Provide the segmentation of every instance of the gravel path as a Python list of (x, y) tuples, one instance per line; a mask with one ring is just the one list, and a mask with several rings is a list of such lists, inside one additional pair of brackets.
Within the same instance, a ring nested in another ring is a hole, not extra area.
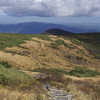
[[(74, 97), (76, 97), (72, 94), (68, 92), (67, 92), (64, 90), (51, 87), (49, 83), (46, 82), (42, 83), (42, 84), (44, 88), (44, 89), (48, 90), (49, 98), (49, 100), (75, 100)], [(30, 77), (33, 78), (37, 78), (37, 77), (41, 78), (46, 75), (44, 74), (37, 74), (39, 75), (34, 75)]]
[(74, 100), (73, 96), (74, 98), (74, 95), (70, 94), (70, 93), (65, 91), (65, 90), (58, 89), (56, 88), (52, 88), (49, 83), (43, 83), (43, 87), (48, 90), (48, 93), (50, 97), (48, 98), (51, 100)]

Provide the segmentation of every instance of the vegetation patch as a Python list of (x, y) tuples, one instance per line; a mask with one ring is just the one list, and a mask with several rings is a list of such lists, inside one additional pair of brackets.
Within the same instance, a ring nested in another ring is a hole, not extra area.
[(75, 44), (80, 45), (84, 47), (93, 55), (97, 58), (100, 58), (100, 33), (84, 33), (80, 34), (76, 34), (62, 37), (65, 39), (68, 39), (74, 43)]
[[(6, 33), (0, 33), (0, 49), (5, 49), (3, 48), (9, 47), (18, 46), (23, 48), (25, 48), (19, 45), (20, 44), (25, 43), (24, 40), (32, 40), (31, 37), (32, 38), (36, 37), (41, 39), (44, 40), (53, 42), (53, 41), (49, 36), (45, 35), (41, 35), (27, 34), (14, 34), (8, 33), (10, 34)], [(37, 41), (33, 40), (34, 41), (40, 43), (40, 41)], [(26, 47), (25, 49), (27, 49)]]
[(13, 66), (7, 63), (9, 62), (5, 62), (3, 61), (1, 62), (0, 63), (1, 65), (6, 68), (11, 68)]
[(8, 33), (10, 34), (4, 33), (0, 33), (0, 49), (3, 49), (7, 47), (18, 46), (19, 46), (19, 44), (25, 43), (24, 40), (31, 40), (32, 37), (34, 37), (34, 35), (26, 34), (12, 34)]
[(0, 77), (2, 81), (2, 83), (4, 83), (6, 85), (17, 86), (30, 80), (29, 76), (24, 73), (20, 71), (15, 68), (11, 67), (11, 65), (10, 65), (6, 62), (2, 62), (0, 65), (0, 76), (2, 77)]
[(42, 42), (32, 39), (34, 42), (40, 43)]
[[(22, 98), (20, 98), (16, 99), (19, 95), (15, 94), (11, 94), (10, 92), (12, 91), (13, 92), (19, 91), (17, 92), (21, 94), (21, 95), (25, 94), (25, 93), (29, 95), (30, 94), (35, 94), (34, 96), (38, 97), (37, 96), (41, 97), (42, 100), (43, 97), (41, 96), (46, 94), (46, 93), (43, 88), (41, 83), (37, 80), (32, 79), (30, 76), (19, 70), (15, 68), (12, 67), (8, 68), (4, 66), (9, 64), (3, 62), (3, 63), (0, 64), (0, 86), (2, 86), (0, 89), (0, 91), (2, 91), (4, 88), (9, 91), (6, 95), (6, 93), (5, 91), (2, 92), (3, 94), (1, 94), (0, 95), (2, 98), (2, 100), (4, 100), (4, 98), (9, 99), (9, 96), (11, 96), (11, 100), (12, 100), (12, 97), (13, 99), (18, 100), (18, 99), (22, 100)], [(3, 98), (2, 95), (5, 93), (5, 97), (4, 95)], [(34, 95), (31, 95), (31, 98), (33, 98), (32, 96)], [(39, 100), (38, 98), (34, 100)], [(15, 96), (16, 98), (13, 98)], [(28, 100), (30, 98), (26, 99)]]
[(52, 46), (56, 48), (60, 45), (65, 45), (63, 46), (69, 47), (67, 43), (64, 42), (64, 40), (59, 40), (61, 39), (54, 41), (56, 42), (51, 43)]
[(63, 45), (67, 47), (69, 45), (62, 40), (56, 40), (55, 42), (59, 45)]
[[(46, 71), (46, 76), (44, 78), (40, 78), (36, 79), (39, 80), (41, 82), (46, 82), (50, 83), (53, 87), (55, 87), (59, 89), (63, 89), (71, 93), (74, 93), (76, 98), (79, 98), (77, 99), (81, 100), (83, 99), (83, 95), (85, 99), (83, 100), (89, 100), (87, 99), (92, 100), (99, 100), (100, 98), (100, 94), (99, 96), (100, 92), (100, 82), (94, 82), (91, 80), (82, 80), (84, 81), (78, 80), (72, 80), (71, 78), (67, 77), (65, 78), (62, 73), (55, 72), (55, 69), (50, 70), (52, 69), (43, 69), (38, 68), (34, 70), (36, 71), (40, 71), (41, 73), (41, 69), (44, 73), (44, 70)], [(50, 71), (48, 73), (47, 70), (48, 70)]]
[(58, 48), (59, 45), (56, 43), (51, 43), (51, 46), (54, 48)]
[(40, 38), (40, 39), (52, 42), (54, 41), (51, 39), (52, 38), (47, 35), (34, 35), (34, 37)]
[(28, 70), (34, 72), (38, 72), (49, 73), (47, 72), (54, 73), (55, 72), (56, 73), (60, 73), (65, 74), (69, 73), (67, 71), (61, 68), (57, 69), (53, 68), (48, 69), (44, 68), (37, 68), (33, 70)]
[(52, 68), (48, 69), (44, 68), (37, 68), (33, 70), (29, 70), (29, 71), (36, 72), (49, 73), (56, 73), (69, 75), (73, 76), (82, 77), (95, 77), (96, 75), (100, 75), (100, 72), (99, 72), (95, 70), (90, 70), (83, 67), (75, 66), (74, 65), (74, 70), (72, 70), (68, 72), (64, 69), (60, 68), (58, 69)]
[(74, 66), (74, 70), (71, 70), (69, 73), (69, 75), (80, 77), (95, 77), (96, 75), (100, 75), (100, 72), (99, 72), (95, 70), (85, 69), (87, 68), (83, 67)]

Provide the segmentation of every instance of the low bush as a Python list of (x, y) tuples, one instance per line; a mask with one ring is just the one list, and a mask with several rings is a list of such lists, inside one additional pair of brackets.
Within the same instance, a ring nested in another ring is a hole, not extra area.
[(0, 63), (1, 65), (6, 68), (11, 68), (13, 66), (7, 63), (9, 62), (5, 62), (3, 61), (1, 62)]
[(4, 74), (0, 74), (0, 84), (4, 84), (3, 85), (5, 84), (7, 79)]
[(100, 72), (99, 72), (95, 70), (85, 69), (87, 68), (75, 66), (73, 71), (72, 69), (69, 73), (69, 75), (80, 77), (95, 77), (96, 75), (100, 75)]
[(69, 73), (65, 70), (61, 68), (58, 69), (54, 68), (47, 69), (43, 68), (37, 68), (33, 70), (29, 70), (29, 71), (36, 72), (40, 72), (49, 73), (47, 72), (52, 73), (60, 73), (65, 74)]
[(51, 43), (52, 46), (56, 48), (60, 45), (65, 45), (63, 46), (69, 47), (67, 43), (66, 43), (62, 40), (58, 39), (60, 40), (56, 40), (55, 42)]
[(68, 47), (68, 44), (66, 43), (62, 40), (56, 40), (55, 42), (59, 45), (63, 45), (67, 47)]
[[(9, 64), (5, 63), (7, 64), (5, 65), (4, 61), (2, 65), (0, 63), (0, 76), (1, 84), (3, 84), (13, 86), (18, 86), (19, 84), (26, 83), (29, 81), (30, 81), (30, 77), (24, 73), (15, 68), (14, 68), (10, 66), (11, 67), (7, 66)], [(4, 64), (4, 65), (3, 66), (3, 64)]]
[(58, 48), (59, 45), (56, 43), (51, 43), (52, 47), (54, 48)]

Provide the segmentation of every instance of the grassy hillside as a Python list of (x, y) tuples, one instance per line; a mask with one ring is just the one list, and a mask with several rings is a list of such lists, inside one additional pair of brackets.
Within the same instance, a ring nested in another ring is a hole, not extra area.
[(70, 38), (74, 38), (72, 39), (73, 43), (80, 45), (82, 45), (92, 54), (97, 58), (100, 58), (100, 33), (84, 33), (80, 34), (76, 34), (67, 36)]
[(25, 43), (24, 40), (31, 40), (32, 37), (36, 37), (40, 38), (44, 40), (46, 40), (53, 41), (47, 36), (39, 35), (25, 34), (13, 34), (7, 33), (9, 34), (5, 33), (0, 33), (0, 49), (3, 49), (7, 47), (19, 46), (19, 44)]
[[(81, 34), (74, 34), (74, 35), (72, 34), (68, 36), (63, 36), (69, 38), (72, 42), (79, 45), (83, 45), (89, 52), (95, 56), (95, 57), (100, 58), (100, 39), (99, 41), (100, 37), (100, 33), (85, 33)], [(20, 44), (25, 43), (24, 40), (31, 40), (31, 37), (36, 37), (40, 38), (44, 40), (53, 41), (46, 35), (39, 35), (25, 34), (10, 34), (0, 33), (0, 49), (2, 49), (6, 47), (10, 47), (18, 45), (17, 46)]]
[(19, 100), (17, 99), (22, 100), (37, 100), (39, 96), (41, 99), (41, 95), (42, 96), (44, 95), (43, 99), (44, 97), (45, 99), (45, 94), (46, 94), (40, 82), (35, 80), (31, 78), (30, 77), (30, 76), (19, 70), (13, 67), (6, 62), (1, 62), (0, 65), (0, 100), (2, 99), (3, 100), (7, 99), (8, 100)]
[[(44, 90), (41, 83), (44, 82), (48, 82), (53, 86), (59, 88), (61, 88), (74, 94), (77, 99), (78, 100), (99, 100), (100, 98), (99, 94), (100, 92), (100, 40), (99, 42), (100, 35), (99, 33), (77, 34), (73, 34), (65, 36), (49, 35), (43, 35), (15, 34), (8, 34), (0, 33), (0, 100), (31, 100), (48, 100), (48, 95), (46, 90)], [(42, 74), (40, 73), (45, 74), (45, 77), (44, 77), (33, 79), (30, 76), (38, 74)]]

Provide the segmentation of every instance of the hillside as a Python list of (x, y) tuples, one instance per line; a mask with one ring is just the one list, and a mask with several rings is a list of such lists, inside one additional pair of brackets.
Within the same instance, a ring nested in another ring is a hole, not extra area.
[[(99, 100), (100, 98), (99, 94), (100, 90), (98, 90), (100, 87), (100, 43), (99, 39), (100, 37), (100, 33), (69, 34), (67, 35), (62, 36), (56, 35), (43, 35), (37, 34), (39, 35), (21, 34), (8, 34), (0, 33), (0, 66), (2, 74), (0, 74), (0, 90), (1, 88), (4, 92), (5, 91), (5, 86), (3, 87), (4, 84), (2, 82), (6, 83), (3, 81), (2, 76), (3, 74), (5, 78), (6, 76), (10, 79), (13, 75), (13, 69), (15, 74), (19, 73), (23, 77), (19, 80), (16, 75), (15, 81), (16, 80), (18, 80), (18, 83), (13, 86), (14, 88), (17, 87), (19, 88), (17, 91), (13, 91), (17, 93), (21, 90), (20, 89), (24, 90), (24, 88), (21, 88), (22, 87), (27, 86), (27, 88), (25, 88), (25, 90), (29, 91), (31, 85), (29, 85), (35, 81), (34, 85), (38, 84), (39, 85), (40, 85), (39, 81), (48, 81), (53, 85), (59, 88), (59, 87), (71, 92), (76, 95), (77, 100)], [(30, 75), (38, 74), (39, 73), (43, 73), (48, 75), (52, 75), (48, 78), (38, 80), (34, 80), (30, 81), (29, 74)], [(39, 98), (41, 95), (41, 98), (47, 98), (46, 92), (45, 91), (43, 96), (43, 89), (41, 88), (42, 89), (40, 95), (33, 100), (41, 100)], [(25, 78), (30, 82), (28, 83), (24, 80), (27, 83), (23, 84), (22, 83), (22, 79), (24, 79), (23, 74), (26, 74)], [(4, 65), (5, 67), (5, 62), (7, 62), (6, 65), (10, 65), (13, 67), (9, 68), (3, 68)], [(10, 80), (6, 82), (7, 87), (11, 86), (11, 85)], [(35, 91), (33, 91), (35, 96), (37, 95), (39, 90), (38, 89)], [(62, 79), (61, 75), (65, 75), (64, 76), (65, 79), (67, 76), (67, 81)], [(19, 92), (19, 98), (20, 97), (22, 92)], [(71, 89), (71, 86), (76, 89), (76, 90)], [(23, 93), (23, 98), (27, 94)], [(9, 75), (9, 77), (5, 73), (6, 71)], [(6, 91), (10, 90), (6, 87)], [(12, 89), (9, 94), (7, 91), (8, 94), (12, 95), (11, 93)], [(78, 91), (79, 95), (75, 93)], [(1, 95), (3, 92), (0, 92), (0, 97)], [(8, 71), (12, 71), (10, 74)], [(11, 82), (15, 82), (12, 79)], [(32, 94), (28, 92), (30, 94), (30, 98)], [(21, 100), (25, 100), (23, 99), (18, 99)], [(2, 71), (5, 70), (5, 72)], [(9, 83), (10, 85), (7, 85)], [(22, 72), (17, 72), (20, 71)], [(66, 82), (68, 81), (69, 83)], [(88, 84), (90, 85), (85, 85)], [(49, 99), (44, 99), (47, 100)]]

